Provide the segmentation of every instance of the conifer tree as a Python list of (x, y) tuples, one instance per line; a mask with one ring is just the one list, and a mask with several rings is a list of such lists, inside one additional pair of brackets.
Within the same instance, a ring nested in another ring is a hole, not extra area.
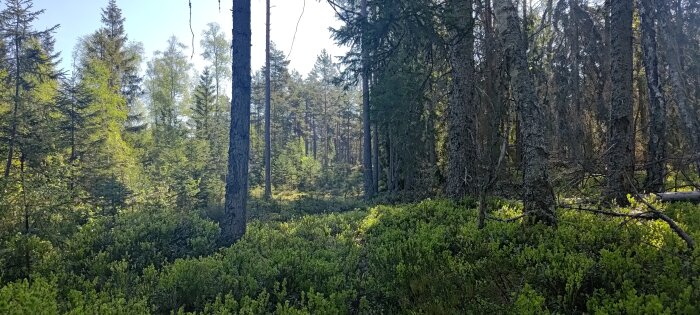
[[(21, 118), (24, 105), (25, 93), (32, 90), (36, 85), (27, 76), (34, 74), (41, 74), (40, 70), (41, 64), (50, 64), (57, 55), (51, 55), (52, 52), (45, 50), (46, 46), (52, 46), (52, 34), (58, 26), (41, 31), (35, 31), (32, 25), (45, 10), (34, 11), (32, 0), (6, 0), (5, 9), (0, 12), (0, 34), (9, 52), (8, 59), (8, 79), (13, 87), (12, 106), (8, 135), (7, 156), (4, 173), (4, 177), (10, 177), (12, 162), (15, 157), (15, 150), (18, 143), (18, 130), (22, 128)], [(39, 80), (49, 79), (40, 76)], [(39, 41), (39, 43), (32, 44), (32, 41)]]

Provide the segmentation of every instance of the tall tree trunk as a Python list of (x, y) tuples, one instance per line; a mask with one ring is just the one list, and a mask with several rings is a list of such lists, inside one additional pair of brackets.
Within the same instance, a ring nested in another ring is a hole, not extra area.
[(374, 163), (374, 167), (373, 172), (374, 170), (373, 178), (374, 182), (373, 184), (374, 192), (378, 194), (379, 184), (380, 167), (379, 152), (379, 124), (375, 122), (373, 133), (374, 138), (373, 155)]
[(372, 161), (370, 117), (369, 90), (369, 51), (367, 45), (367, 25), (368, 21), (367, 8), (367, 0), (361, 0), (362, 32), (361, 47), (362, 59), (362, 96), (363, 104), (362, 108), (363, 126), (363, 161), (364, 189), (365, 199), (371, 198), (374, 194), (373, 182)]
[(609, 200), (613, 199), (620, 205), (629, 204), (626, 196), (631, 190), (631, 182), (633, 178), (634, 164), (634, 150), (632, 140), (632, 118), (633, 113), (632, 94), (633, 61), (632, 54), (632, 15), (633, 5), (632, 0), (620, 0), (612, 2), (611, 13), (611, 31), (616, 35), (611, 37), (611, 80), (612, 84), (610, 134), (608, 146), (607, 165), (607, 186), (605, 190), (605, 197)]
[(648, 191), (655, 192), (663, 192), (664, 188), (666, 149), (665, 151), (666, 139), (666, 102), (659, 79), (657, 52), (656, 31), (654, 25), (656, 17), (653, 0), (640, 0), (639, 5), (639, 11), (641, 19), (642, 46), (643, 60), (645, 70), (649, 99), (649, 133), (648, 152), (646, 187)]
[(317, 132), (316, 121), (316, 117), (317, 116), (313, 115), (312, 120), (312, 146), (313, 156), (314, 160), (317, 160), (317, 143), (318, 137)]
[(235, 0), (233, 4), (232, 16), (233, 22), (232, 57), (232, 92), (230, 137), (228, 157), (228, 172), (226, 180), (225, 206), (221, 237), (221, 244), (229, 245), (241, 238), (245, 234), (246, 226), (246, 206), (248, 195), (248, 172), (250, 133), (251, 64), (251, 0)]
[(323, 143), (322, 165), (324, 170), (328, 170), (329, 164), (329, 153), (330, 149), (329, 142), (329, 128), (330, 130), (328, 115), (328, 101), (326, 88), (324, 85), (323, 100), (323, 110), (322, 119), (323, 123), (321, 135)]
[(264, 153), (265, 175), (265, 184), (264, 199), (271, 199), (271, 136), (270, 132), (271, 126), (271, 106), (270, 101), (271, 97), (270, 74), (271, 70), (270, 69), (270, 0), (266, 0), (266, 57), (265, 80), (265, 133), (264, 138), (265, 144)]
[(583, 158), (585, 154), (583, 122), (582, 119), (575, 119), (578, 117), (582, 117), (583, 113), (581, 106), (581, 102), (580, 65), (579, 55), (581, 50), (579, 38), (578, 13), (578, 0), (569, 0), (569, 6), (570, 48), (570, 62), (571, 68), (569, 89), (571, 89), (571, 101), (569, 109), (572, 114), (570, 117), (575, 118), (568, 122), (574, 125), (572, 126), (574, 138), (566, 139), (566, 142), (570, 144), (570, 150), (569, 152), (571, 160), (583, 164)]
[[(687, 99), (685, 87), (682, 76), (681, 54), (679, 46), (678, 37), (679, 31), (672, 25), (669, 0), (657, 0), (658, 7), (660, 28), (666, 35), (665, 39), (666, 55), (672, 92), (682, 124), (681, 125), (686, 136), (690, 151), (696, 154), (700, 151), (700, 124), (696, 109), (693, 106)], [(696, 168), (700, 173), (700, 159), (696, 156)]]
[(26, 189), (25, 172), (25, 157), (23, 153), (20, 153), (20, 171), (21, 183), (22, 197), (24, 217), (24, 236), (25, 242), (24, 247), (25, 255), (25, 261), (26, 279), (31, 279), (31, 253), (29, 245), (30, 237), (31, 237), (30, 220), (29, 205), (28, 205)]
[[(6, 167), (4, 173), (5, 178), (9, 177), (13, 159), (17, 130), (18, 120), (18, 114), (20, 99), (20, 52), (21, 44), (19, 36), (16, 36), (14, 41), (15, 55), (15, 72), (14, 77), (15, 89), (13, 101), (14, 103), (12, 114), (11, 128), (8, 147), (8, 153)], [(15, 27), (15, 34), (19, 33), (19, 20), (17, 20)]]
[(457, 199), (469, 194), (475, 195), (477, 191), (476, 176), (476, 145), (473, 98), (475, 77), (474, 64), (474, 37), (473, 33), (474, 21), (472, 14), (472, 0), (450, 0), (447, 2), (449, 15), (447, 21), (449, 41), (449, 62), (452, 69), (452, 91), (449, 101), (447, 122), (448, 126), (448, 135), (447, 144), (448, 152), (446, 194), (451, 198)]
[(427, 111), (428, 111), (426, 119), (426, 142), (428, 153), (428, 162), (430, 170), (430, 180), (431, 186), (435, 186), (435, 183), (439, 182), (439, 168), (437, 165), (436, 132), (436, 125), (437, 115), (435, 110), (435, 106), (438, 102), (438, 97), (435, 88), (434, 79), (431, 78), (430, 87), (430, 97), (427, 101)]
[(495, 3), (499, 32), (504, 43), (506, 61), (509, 66), (512, 93), (515, 99), (519, 114), (519, 124), (522, 132), (523, 158), (523, 193), (524, 212), (530, 216), (530, 222), (541, 222), (548, 225), (556, 225), (557, 221), (554, 206), (553, 192), (548, 176), (548, 153), (546, 149), (544, 118), (544, 110), (537, 102), (533, 84), (533, 80), (529, 71), (528, 62), (516, 9), (511, 0), (496, 0)]

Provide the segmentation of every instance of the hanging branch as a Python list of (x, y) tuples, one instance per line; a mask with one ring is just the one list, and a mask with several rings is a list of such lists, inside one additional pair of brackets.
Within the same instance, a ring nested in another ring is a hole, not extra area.
[(305, 12), (306, 0), (304, 0), (303, 3), (302, 11), (300, 15), (296, 24), (295, 30), (289, 52), (286, 58), (289, 59), (290, 55), (291, 56), (295, 41), (299, 25), (302, 18)]
[[(191, 0), (189, 0), (189, 26), (192, 36), (191, 42), (192, 44), (192, 50), (191, 59), (193, 59), (195, 52), (195, 47), (194, 49), (195, 41), (195, 35), (192, 26), (192, 4)], [(220, 10), (220, 0), (219, 1), (219, 12)]]

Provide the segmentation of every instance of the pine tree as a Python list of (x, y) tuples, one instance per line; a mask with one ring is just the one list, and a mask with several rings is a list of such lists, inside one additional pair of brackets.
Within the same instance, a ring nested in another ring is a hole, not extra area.
[(634, 163), (634, 146), (632, 142), (633, 115), (632, 94), (632, 51), (633, 34), (632, 29), (632, 17), (633, 5), (632, 0), (613, 1), (611, 17), (611, 29), (614, 34), (611, 41), (611, 78), (612, 84), (610, 135), (608, 144), (610, 148), (607, 158), (607, 185), (605, 193), (608, 200), (613, 200), (620, 205), (628, 204), (627, 194), (631, 192), (631, 187), (633, 179)]
[(85, 40), (85, 59), (95, 58), (104, 62), (109, 65), (110, 76), (109, 87), (117, 91), (125, 99), (128, 118), (125, 123), (129, 130), (138, 130), (143, 128), (140, 121), (144, 118), (134, 109), (138, 100), (143, 93), (141, 85), (143, 79), (139, 74), (139, 69), (143, 47), (137, 43), (130, 43), (124, 27), (125, 19), (120, 8), (116, 5), (116, 0), (110, 0), (106, 8), (102, 9), (101, 17), (102, 27)]
[(538, 102), (534, 89), (521, 29), (516, 9), (511, 0), (494, 0), (499, 32), (503, 41), (507, 66), (510, 77), (511, 90), (518, 108), (518, 117), (523, 135), (523, 194), (524, 212), (529, 215), (532, 222), (539, 222), (550, 225), (557, 225), (557, 220), (554, 208), (554, 197), (548, 174), (548, 153), (545, 145), (544, 110)]
[(665, 171), (664, 162), (666, 158), (666, 101), (659, 77), (656, 32), (655, 28), (656, 10), (652, 0), (639, 0), (640, 23), (642, 35), (642, 49), (644, 66), (649, 94), (649, 115), (650, 119), (648, 148), (649, 156), (649, 161), (647, 161), (647, 171), (646, 185), (647, 189), (653, 192), (663, 192), (664, 188)]
[(232, 58), (233, 62), (232, 67), (233, 78), (232, 83), (231, 122), (229, 150), (228, 158), (229, 162), (226, 186), (224, 217), (222, 224), (221, 243), (225, 245), (231, 244), (239, 239), (246, 233), (246, 212), (248, 192), (248, 168), (250, 148), (250, 108), (251, 86), (251, 28), (250, 24), (251, 18), (251, 5), (250, 0), (243, 0), (233, 2), (232, 17), (233, 23)]
[(264, 73), (265, 73), (265, 119), (264, 134), (265, 144), (264, 153), (265, 175), (265, 183), (264, 196), (267, 200), (271, 198), (271, 116), (271, 81), (270, 74), (271, 70), (270, 61), (270, 15), (270, 0), (266, 0), (266, 32), (265, 69)]
[(476, 148), (474, 90), (475, 79), (474, 58), (474, 37), (473, 33), (474, 23), (472, 16), (472, 0), (452, 0), (447, 2), (449, 15), (446, 24), (449, 31), (449, 61), (451, 66), (452, 92), (448, 109), (448, 145), (447, 196), (458, 199), (468, 194), (475, 195), (477, 179), (476, 172)]
[(372, 155), (372, 147), (370, 121), (369, 79), (370, 73), (370, 53), (368, 45), (369, 36), (368, 27), (368, 21), (367, 0), (361, 0), (361, 18), (362, 23), (361, 46), (362, 89), (362, 103), (363, 139), (363, 164), (364, 191), (365, 199), (370, 199), (373, 195), (375, 190), (373, 186)]
[[(50, 64), (57, 56), (46, 50), (44, 45), (52, 46), (51, 36), (58, 25), (42, 31), (33, 30), (32, 25), (44, 10), (33, 11), (33, 4), (31, 0), (7, 0), (5, 9), (0, 14), (0, 32), (2, 39), (10, 49), (9, 58), (8, 77), (14, 89), (14, 94), (12, 98), (12, 106), (10, 124), (8, 135), (8, 151), (4, 174), (6, 178), (10, 175), (13, 160), (15, 156), (15, 150), (18, 138), (18, 130), (22, 128), (21, 122), (25, 93), (31, 90), (36, 86), (27, 76), (41, 73), (40, 68), (42, 64)], [(32, 44), (32, 41), (40, 41), (39, 44)]]
[(194, 93), (194, 103), (192, 119), (194, 121), (195, 133), (196, 138), (208, 141), (213, 141), (213, 127), (216, 121), (216, 87), (214, 82), (214, 78), (208, 66), (202, 73)]

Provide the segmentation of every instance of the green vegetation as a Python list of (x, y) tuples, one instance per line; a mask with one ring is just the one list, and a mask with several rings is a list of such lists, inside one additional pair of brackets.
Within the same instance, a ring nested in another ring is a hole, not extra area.
[[(682, 241), (662, 222), (635, 221), (627, 222), (569, 210), (559, 210), (560, 226), (556, 229), (543, 226), (525, 226), (518, 222), (490, 221), (484, 230), (477, 229), (475, 204), (427, 200), (419, 203), (337, 212), (328, 204), (321, 209), (310, 206), (289, 221), (253, 220), (245, 237), (231, 247), (218, 250), (213, 246), (218, 234), (217, 224), (196, 215), (161, 209), (119, 214), (114, 222), (96, 220), (89, 222), (70, 238), (63, 249), (49, 247), (42, 255), (44, 259), (31, 279), (7, 283), (0, 291), (0, 314), (55, 313), (170, 313), (247, 314), (270, 313), (286, 314), (405, 313), (643, 313), (696, 314), (700, 309), (700, 250), (689, 253)], [(696, 238), (700, 238), (700, 222), (695, 214), (700, 209), (697, 205), (678, 203), (664, 210)], [(521, 212), (518, 204), (493, 199), (489, 204), (494, 218), (510, 218)], [(281, 207), (269, 207), (271, 213), (288, 211)]]
[[(75, 49), (71, 72), (60, 71), (53, 38), (56, 28), (34, 29), (43, 12), (29, 0), (2, 0), (0, 8), (0, 154), (4, 161), (0, 187), (0, 314), (700, 314), (700, 164), (699, 85), (697, 73), (700, 51), (691, 45), (698, 37), (697, 8), (685, 0), (671, 6), (665, 0), (611, 1), (562, 0), (534, 3), (499, 0), (328, 1), (343, 24), (333, 31), (336, 42), (352, 47), (340, 60), (322, 49), (308, 75), (293, 70), (287, 53), (271, 45), (268, 69), (250, 69), (250, 38), (238, 35), (229, 42), (228, 31), (214, 22), (207, 25), (195, 51), (173, 36), (151, 56), (145, 56), (143, 45), (129, 40), (117, 0), (109, 0), (101, 15), (102, 27), (82, 37)], [(250, 0), (235, 0), (233, 12), (233, 34), (246, 34), (250, 25)], [(196, 70), (189, 52), (200, 51), (204, 66)], [(263, 101), (270, 87), (270, 105)]]

